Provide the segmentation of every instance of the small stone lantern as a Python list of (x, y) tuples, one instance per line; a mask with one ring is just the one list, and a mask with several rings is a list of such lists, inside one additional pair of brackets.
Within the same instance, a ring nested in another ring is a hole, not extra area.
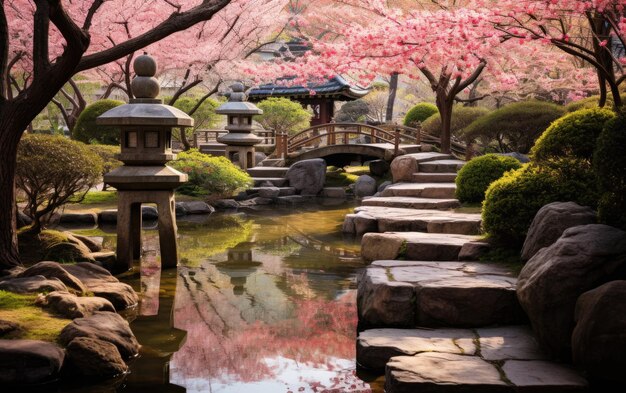
[(244, 170), (255, 166), (255, 146), (263, 140), (252, 133), (252, 116), (264, 113), (254, 104), (246, 102), (246, 96), (244, 92), (244, 85), (238, 82), (231, 85), (232, 92), (227, 94), (229, 99), (228, 101), (216, 109), (216, 113), (227, 115), (227, 126), (224, 128), (230, 132), (217, 138), (217, 141), (226, 145), (226, 156), (230, 161), (234, 161), (234, 154), (238, 154), (238, 164)]
[(121, 131), (121, 153), (118, 157), (125, 165), (104, 175), (104, 181), (118, 190), (117, 247), (117, 270), (126, 270), (132, 267), (133, 260), (138, 260), (141, 256), (142, 203), (156, 203), (159, 215), (158, 221), (161, 259), (161, 267), (175, 267), (178, 261), (177, 250), (177, 233), (174, 190), (188, 180), (186, 175), (164, 164), (176, 158), (171, 149), (172, 129), (193, 126), (193, 119), (178, 109), (164, 104), (157, 97), (161, 89), (155, 77), (157, 66), (153, 58), (145, 54), (136, 58), (133, 65), (137, 75), (132, 82), (132, 89), (137, 98), (131, 99), (129, 103), (112, 109), (98, 117), (97, 124), (120, 127)]

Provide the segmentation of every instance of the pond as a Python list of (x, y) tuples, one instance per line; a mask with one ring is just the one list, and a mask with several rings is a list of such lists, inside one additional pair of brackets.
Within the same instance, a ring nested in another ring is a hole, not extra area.
[[(142, 346), (140, 356), (131, 362), (131, 373), (120, 380), (109, 382), (107, 391), (140, 392), (254, 392), (258, 393), (297, 392), (382, 392), (380, 381), (355, 371), (356, 313), (356, 273), (364, 264), (358, 254), (359, 244), (352, 239), (343, 237), (340, 230), (344, 215), (354, 208), (350, 203), (325, 207), (320, 203), (301, 208), (268, 208), (232, 214), (214, 214), (191, 221), (178, 220), (181, 264), (177, 269), (159, 270), (157, 232), (145, 223), (142, 265), (121, 278), (142, 294), (139, 308), (127, 314), (133, 330)], [(75, 232), (104, 237), (106, 247), (115, 247), (114, 227)], [(81, 391), (101, 392), (104, 386), (94, 386), (91, 390), (81, 387)], [(80, 391), (67, 386), (62, 391)]]

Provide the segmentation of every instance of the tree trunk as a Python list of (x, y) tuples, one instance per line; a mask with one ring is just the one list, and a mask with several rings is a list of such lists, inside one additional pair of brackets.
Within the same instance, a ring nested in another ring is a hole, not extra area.
[(385, 122), (393, 122), (393, 113), (398, 86), (399, 74), (394, 72), (392, 73), (390, 78), (388, 98), (386, 107)]
[(438, 108), (440, 114), (442, 126), (440, 139), (441, 141), (441, 152), (447, 154), (451, 154), (451, 129), (452, 107), (452, 101), (448, 99), (446, 92), (440, 89), (436, 93), (436, 104)]
[(5, 104), (0, 109), (0, 145), (3, 153), (0, 157), (0, 272), (11, 268), (20, 265), (18, 246), (17, 239), (15, 197), (15, 177), (17, 150), (18, 144), (25, 127), (23, 124), (15, 124), (14, 120), (19, 114), (11, 110), (13, 108)]

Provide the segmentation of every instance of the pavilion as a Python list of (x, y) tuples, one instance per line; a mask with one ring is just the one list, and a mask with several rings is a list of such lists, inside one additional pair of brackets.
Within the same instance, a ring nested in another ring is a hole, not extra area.
[[(310, 107), (314, 113), (311, 119), (311, 126), (329, 123), (332, 121), (334, 114), (334, 105), (335, 101), (352, 101), (364, 97), (371, 90), (352, 85), (340, 76), (336, 76), (323, 83), (311, 83), (306, 86), (291, 86), (278, 84), (267, 84), (248, 90), (248, 100), (252, 102), (257, 102), (270, 97), (283, 97), (298, 102), (305, 108)], [(287, 80), (290, 78), (282, 78), (282, 80)]]

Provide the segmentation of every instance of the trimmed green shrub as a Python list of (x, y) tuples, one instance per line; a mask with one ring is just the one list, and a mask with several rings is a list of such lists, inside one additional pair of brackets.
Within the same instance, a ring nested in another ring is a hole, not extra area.
[(310, 126), (311, 114), (303, 108), (301, 104), (290, 100), (286, 98), (269, 98), (259, 102), (258, 107), (263, 110), (263, 114), (255, 116), (254, 120), (258, 122), (266, 129), (272, 129), (278, 132), (286, 132), (292, 134), (302, 131)]
[(177, 160), (170, 162), (168, 165), (189, 175), (189, 181), (177, 189), (178, 193), (194, 196), (204, 196), (214, 199), (218, 199), (222, 197), (230, 196), (237, 191), (252, 185), (252, 180), (249, 175), (224, 157), (219, 157), (211, 156), (201, 153), (196, 148), (191, 150), (179, 153)]
[(500, 152), (519, 152), (525, 154), (529, 152), (535, 141), (552, 122), (565, 114), (565, 109), (561, 106), (552, 103), (537, 101), (525, 101), (511, 104), (498, 109), (477, 119), (464, 129), (463, 138), (467, 140), (479, 140), (483, 145), (491, 147)]
[[(452, 111), (451, 128), (451, 135), (458, 137), (461, 135), (460, 131), (482, 116), (486, 115), (490, 111), (486, 108), (482, 107), (473, 107), (455, 106)], [(422, 131), (428, 134), (439, 137), (441, 134), (441, 127), (442, 129), (441, 119), (438, 112), (429, 117), (424, 121), (422, 123)]]
[(594, 108), (592, 109), (583, 109), (569, 114), (553, 122), (543, 134), (539, 138), (536, 142), (531, 151), (532, 159), (538, 161), (543, 161), (554, 158), (563, 157), (579, 158), (585, 160), (591, 161), (593, 154), (596, 141), (607, 121), (615, 117), (615, 113), (607, 109)]
[(414, 127), (418, 124), (424, 121), (434, 114), (438, 113), (438, 109), (435, 104), (427, 103), (419, 103), (410, 109), (405, 116), (403, 123), (406, 126)]
[(581, 160), (562, 158), (555, 160), (547, 161), (540, 166), (533, 164), (527, 164), (517, 170), (506, 173), (499, 179), (491, 183), (485, 194), (482, 213), (483, 225), (486, 232), (493, 238), (518, 245), (522, 243), (533, 219), (540, 208), (549, 203), (560, 201), (573, 201), (583, 205), (595, 207), (597, 203), (597, 193), (595, 189), (595, 177), (589, 164)]
[[(102, 159), (103, 163), (102, 176), (116, 168), (118, 168), (124, 164), (116, 158), (116, 154), (120, 154), (121, 150), (119, 146), (107, 145), (88, 145), (88, 148)], [(107, 188), (107, 185), (105, 183), (102, 189), (104, 192)]]
[[(595, 95), (579, 100), (572, 102), (565, 106), (567, 112), (574, 112), (583, 109), (587, 109), (598, 108), (598, 105), (600, 97), (599, 95)], [(604, 108), (609, 110), (614, 104), (613, 99), (613, 95), (609, 92), (607, 95), (606, 104)]]
[(482, 202), (485, 197), (485, 192), (491, 183), (499, 178), (508, 171), (521, 168), (521, 163), (515, 158), (493, 154), (488, 154), (470, 160), (459, 172), (456, 178), (456, 196), (461, 202), (468, 203), (475, 203)]
[(109, 99), (100, 100), (86, 107), (80, 115), (72, 132), (72, 138), (85, 143), (90, 143), (110, 145), (119, 145), (120, 132), (119, 128), (111, 126), (102, 126), (96, 124), (96, 118), (111, 109), (123, 104), (125, 102)]
[(37, 234), (45, 223), (45, 219), (66, 203), (76, 201), (80, 202), (89, 189), (99, 182), (102, 172), (103, 163), (99, 156), (92, 152), (85, 144), (68, 139), (64, 137), (38, 134), (26, 134), (22, 138), (18, 147), (16, 178), (16, 187), (24, 192), (27, 202), (25, 210), (33, 220), (32, 232)]
[(347, 102), (341, 106), (335, 117), (335, 122), (364, 122), (366, 118), (370, 111), (369, 103), (361, 99), (356, 100)]
[(597, 178), (600, 195), (599, 206), (599, 218), (600, 222), (618, 227), (626, 230), (626, 115), (622, 112), (615, 118), (609, 121), (598, 138), (593, 164)]

